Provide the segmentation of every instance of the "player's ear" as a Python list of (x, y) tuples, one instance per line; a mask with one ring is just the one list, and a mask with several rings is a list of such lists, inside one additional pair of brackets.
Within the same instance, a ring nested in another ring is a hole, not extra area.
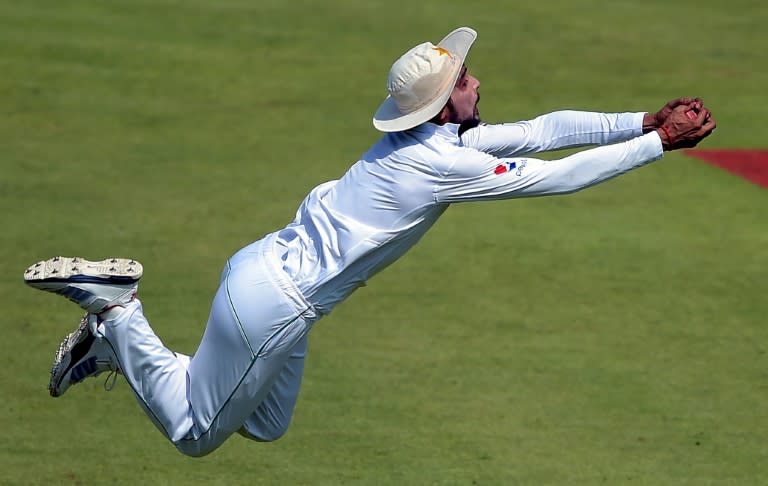
[(438, 125), (443, 125), (450, 120), (451, 105), (451, 101), (449, 99), (447, 103), (442, 109), (439, 113), (429, 121)]

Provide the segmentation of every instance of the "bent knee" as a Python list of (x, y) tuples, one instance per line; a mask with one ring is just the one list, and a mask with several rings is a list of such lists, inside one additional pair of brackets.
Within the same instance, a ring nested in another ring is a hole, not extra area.
[[(207, 455), (214, 451), (221, 446), (225, 439), (219, 436), (217, 440), (216, 436), (208, 437), (204, 436), (197, 439), (184, 439), (173, 443), (178, 451), (187, 456), (192, 457), (202, 457)], [(257, 427), (247, 423), (237, 431), (241, 435), (249, 439), (260, 442), (270, 442), (275, 441), (282, 437), (287, 431), (290, 422), (275, 424), (261, 424)]]
[(174, 443), (174, 445), (178, 451), (187, 456), (197, 458), (206, 456), (218, 448), (222, 444), (219, 442), (213, 443), (213, 442), (202, 440), (193, 440), (184, 440)]

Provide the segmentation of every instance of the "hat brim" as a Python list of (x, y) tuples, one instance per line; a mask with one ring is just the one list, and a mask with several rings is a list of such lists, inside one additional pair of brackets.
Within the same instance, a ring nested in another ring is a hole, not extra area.
[(468, 53), (477, 36), (477, 32), (468, 27), (460, 27), (447, 35), (437, 46), (446, 49), (461, 59), (456, 65), (455, 71), (452, 75), (452, 79), (448, 89), (433, 101), (416, 111), (406, 114), (402, 113), (391, 96), (387, 97), (377, 110), (373, 118), (373, 124), (375, 128), (383, 132), (394, 132), (407, 130), (428, 121), (438, 114), (447, 103)]

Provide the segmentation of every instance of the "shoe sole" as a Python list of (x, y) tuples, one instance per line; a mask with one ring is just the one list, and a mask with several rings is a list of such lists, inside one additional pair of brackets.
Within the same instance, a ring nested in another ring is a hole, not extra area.
[(72, 351), (89, 336), (89, 332), (87, 316), (82, 319), (78, 328), (64, 338), (57, 349), (51, 371), (51, 376), (48, 388), (49, 392), (52, 397), (58, 397), (63, 394), (60, 390), (61, 383), (66, 374), (82, 356), (73, 357)]
[(114, 258), (98, 261), (91, 261), (78, 257), (65, 257), (60, 256), (38, 262), (28, 268), (24, 274), (24, 281), (29, 285), (42, 290), (55, 291), (70, 283), (87, 283), (121, 285), (127, 285), (137, 282), (143, 274), (143, 268), (140, 263), (132, 259)]

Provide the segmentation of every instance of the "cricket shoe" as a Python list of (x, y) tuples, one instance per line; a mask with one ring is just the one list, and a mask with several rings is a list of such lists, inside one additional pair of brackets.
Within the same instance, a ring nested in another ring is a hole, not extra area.
[[(80, 382), (89, 377), (95, 377), (106, 371), (110, 371), (115, 376), (119, 371), (116, 361), (109, 345), (105, 339), (96, 335), (97, 316), (93, 314), (86, 314), (81, 320), (79, 327), (63, 339), (56, 352), (52, 368), (50, 382), (48, 388), (51, 396), (58, 397), (64, 394), (69, 387)], [(111, 386), (105, 383), (105, 389), (110, 390), (114, 383), (114, 379)]]
[(76, 303), (89, 313), (97, 314), (116, 306), (123, 306), (132, 300), (137, 292), (138, 282), (143, 272), (143, 266), (135, 260), (116, 258), (95, 262), (76, 257), (63, 257), (59, 256), (34, 264), (25, 271), (24, 279), (27, 284), (38, 289), (59, 294)]

